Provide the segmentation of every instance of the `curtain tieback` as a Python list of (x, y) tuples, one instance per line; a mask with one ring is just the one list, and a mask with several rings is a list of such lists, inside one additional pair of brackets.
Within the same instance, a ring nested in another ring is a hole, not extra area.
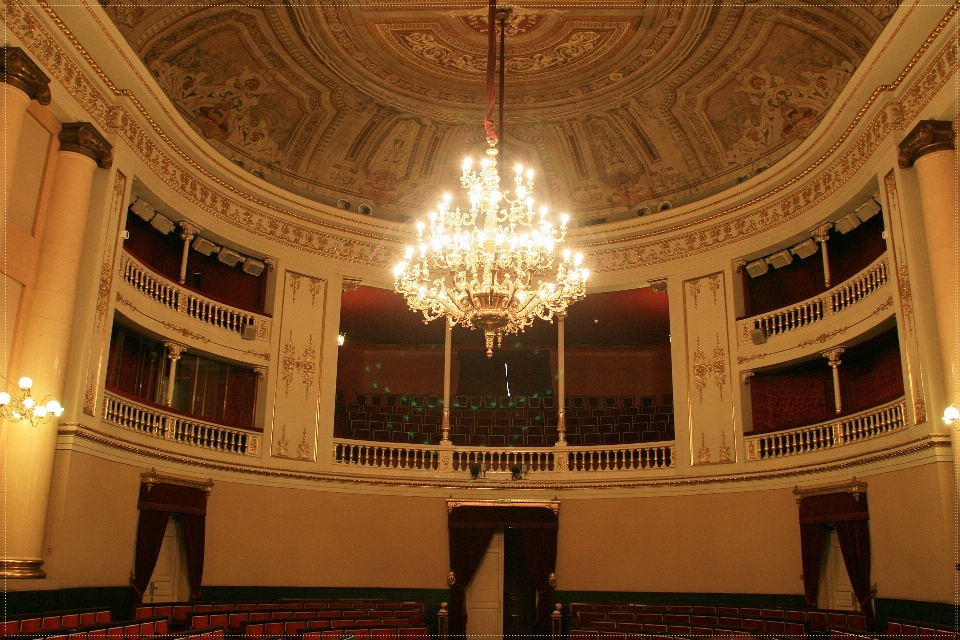
[(876, 585), (870, 589), (863, 599), (858, 600), (859, 607), (862, 611), (867, 602), (874, 598), (877, 592)]
[(135, 577), (131, 572), (130, 581), (130, 585), (132, 589), (136, 592), (138, 596), (142, 599), (144, 592), (139, 589), (136, 584)]
[(450, 571), (447, 577), (447, 582), (450, 587), (454, 587), (456, 584), (456, 577), (454, 572)]
[(550, 587), (551, 588), (555, 588), (557, 584), (557, 578), (555, 573), (551, 572), (548, 577), (548, 583)]

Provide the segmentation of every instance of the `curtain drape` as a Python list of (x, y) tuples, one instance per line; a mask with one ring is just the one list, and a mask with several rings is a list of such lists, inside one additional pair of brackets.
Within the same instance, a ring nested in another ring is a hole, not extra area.
[(558, 529), (530, 528), (520, 529), (520, 549), (524, 564), (537, 589), (536, 631), (538, 635), (546, 636), (550, 634), (551, 617), (554, 607), (555, 572)]
[(450, 528), (449, 533), (449, 547), (452, 577), (454, 581), (451, 585), (451, 590), (448, 623), (448, 635), (453, 638), (466, 638), (466, 588), (482, 559), (494, 533), (494, 527), (477, 528)]
[(137, 603), (142, 602), (144, 592), (148, 585), (157, 561), (163, 541), (170, 513), (165, 511), (151, 510), (141, 510), (139, 516), (134, 575), (131, 585), (134, 591), (133, 600)]
[(868, 629), (872, 629), (874, 625), (874, 620), (872, 600), (874, 594), (870, 584), (870, 544), (868, 520), (857, 520), (839, 521), (835, 525), (844, 562), (851, 584), (858, 601), (861, 611), (865, 615)]
[(816, 608), (818, 603), (819, 585), (825, 530), (825, 524), (815, 523), (813, 524), (801, 524), (801, 545), (803, 578), (805, 597), (808, 606)]
[(187, 569), (187, 575), (190, 591), (190, 601), (200, 600), (205, 548), (205, 516), (185, 513), (181, 517), (181, 524)]

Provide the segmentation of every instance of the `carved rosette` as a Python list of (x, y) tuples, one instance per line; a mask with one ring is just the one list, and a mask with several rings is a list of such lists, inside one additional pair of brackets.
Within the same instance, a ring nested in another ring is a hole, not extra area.
[(50, 78), (18, 47), (2, 47), (2, 58), (0, 58), (0, 80), (23, 91), (32, 99), (36, 99), (41, 105), (49, 105), (51, 101), (51, 93), (49, 88)]
[(954, 143), (955, 135), (951, 121), (923, 120), (899, 143), (898, 161), (900, 168), (905, 169), (913, 166), (917, 159), (932, 152), (955, 149)]
[(112, 163), (112, 146), (99, 132), (92, 124), (86, 122), (64, 123), (58, 136), (60, 143), (60, 151), (74, 152), (92, 158), (100, 168), (109, 168)]

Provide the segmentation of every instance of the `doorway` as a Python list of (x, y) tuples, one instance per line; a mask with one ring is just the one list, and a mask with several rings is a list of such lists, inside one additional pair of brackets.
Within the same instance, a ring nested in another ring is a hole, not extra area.
[(537, 589), (524, 564), (520, 544), (520, 529), (504, 529), (504, 543), (503, 598), (503, 628), (505, 637), (533, 637), (536, 633)]
[(180, 531), (179, 520), (174, 516), (170, 516), (156, 564), (150, 581), (143, 595), (143, 603), (174, 602), (180, 601), (182, 596), (188, 593), (186, 563)]
[(537, 593), (536, 587), (523, 561), (520, 544), (520, 530), (508, 528), (495, 532), (476, 572), (467, 587), (466, 600), (468, 638), (532, 637), (536, 635), (536, 615)]

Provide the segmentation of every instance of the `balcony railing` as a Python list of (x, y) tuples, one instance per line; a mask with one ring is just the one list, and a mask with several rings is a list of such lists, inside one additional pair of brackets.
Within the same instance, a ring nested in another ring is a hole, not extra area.
[(268, 340), (270, 335), (271, 317), (239, 309), (205, 297), (198, 293), (181, 286), (154, 272), (124, 250), (121, 254), (120, 265), (120, 275), (123, 280), (144, 295), (169, 308), (184, 314), (206, 324), (250, 338)]
[(885, 253), (857, 274), (818, 296), (806, 300), (794, 305), (738, 321), (738, 334), (740, 343), (751, 343), (751, 331), (762, 330), (767, 338), (783, 334), (820, 321), (826, 317), (853, 306), (887, 283), (889, 277), (887, 255)]
[(391, 443), (341, 439), (334, 439), (332, 460), (335, 464), (378, 469), (396, 469), (414, 471), (470, 471), (474, 466), (486, 472), (509, 472), (518, 467), (525, 471), (540, 472), (571, 471), (576, 472), (589, 472), (669, 469), (675, 465), (675, 447), (672, 442), (641, 445), (537, 448), (445, 447), (426, 445), (396, 445)]
[(745, 437), (747, 460), (763, 460), (815, 452), (885, 435), (906, 428), (903, 396), (894, 402), (849, 416), (805, 427)]
[(145, 434), (211, 450), (242, 455), (260, 456), (261, 434), (198, 420), (170, 412), (106, 391), (103, 418), (110, 423)]

